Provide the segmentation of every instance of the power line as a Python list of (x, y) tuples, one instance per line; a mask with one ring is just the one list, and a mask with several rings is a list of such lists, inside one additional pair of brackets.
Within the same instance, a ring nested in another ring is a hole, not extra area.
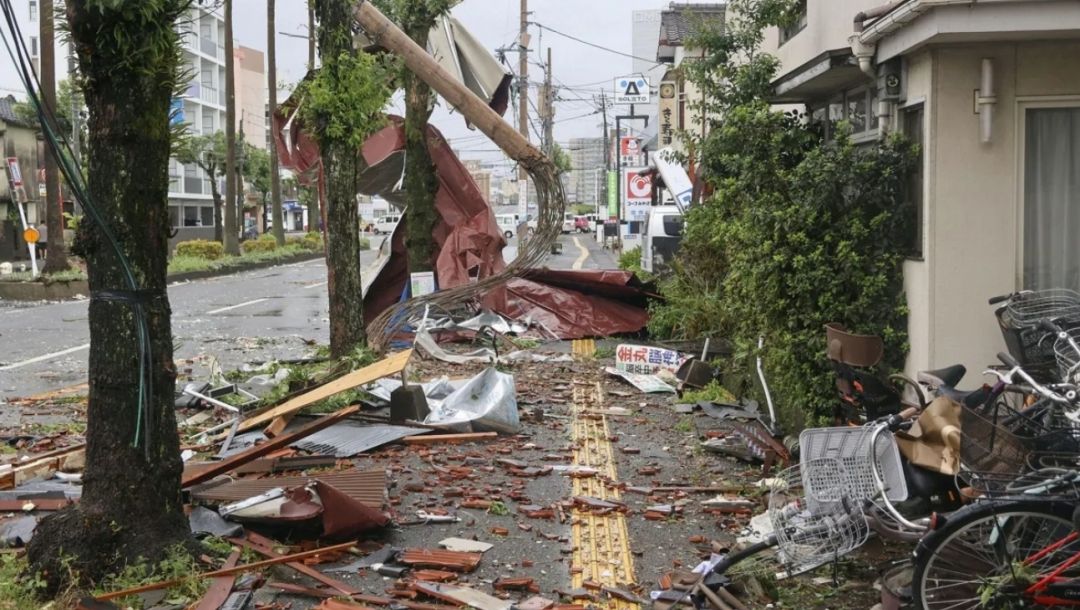
[(542, 30), (547, 30), (553, 33), (586, 45), (614, 54), (641, 61), (654, 63), (649, 69), (663, 64), (665, 62), (656, 62), (655, 58), (651, 59), (637, 56), (607, 47), (567, 34), (544, 25), (537, 22), (528, 22), (536, 26)]

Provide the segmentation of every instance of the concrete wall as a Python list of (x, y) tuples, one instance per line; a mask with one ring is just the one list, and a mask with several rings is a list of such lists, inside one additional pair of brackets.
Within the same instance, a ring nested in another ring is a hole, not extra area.
[[(908, 369), (961, 362), (969, 368), (969, 385), (1005, 346), (986, 298), (1020, 288), (1020, 221), (1023, 209), (1021, 168), (1023, 107), (1030, 103), (1067, 103), (1071, 96), (1080, 103), (1080, 42), (1051, 41), (1043, 42), (988, 43), (936, 47), (907, 58), (907, 99), (925, 97), (927, 122), (926, 209), (925, 263), (910, 263), (905, 267), (911, 313), (912, 349)], [(979, 118), (973, 108), (973, 91), (979, 88), (981, 59), (994, 59), (997, 101), (990, 144), (979, 143)]]
[(807, 0), (807, 26), (783, 44), (779, 44), (780, 31), (776, 28), (770, 28), (765, 31), (762, 50), (777, 57), (781, 63), (779, 74), (783, 74), (800, 66), (825, 51), (848, 47), (848, 37), (854, 33), (853, 18), (858, 13), (882, 4), (882, 0)]

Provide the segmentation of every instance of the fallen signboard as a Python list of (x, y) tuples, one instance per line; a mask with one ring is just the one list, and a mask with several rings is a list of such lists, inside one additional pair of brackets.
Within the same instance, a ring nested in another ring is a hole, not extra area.
[(620, 377), (632, 385), (642, 392), (647, 393), (675, 393), (676, 389), (659, 378), (655, 375), (646, 375), (631, 373), (619, 370), (613, 367), (606, 367), (604, 371), (610, 375)]
[(648, 375), (652, 375), (662, 370), (670, 371), (674, 375), (686, 358), (677, 351), (659, 347), (628, 344), (619, 344), (616, 349), (615, 355), (616, 361), (615, 368), (630, 373)]

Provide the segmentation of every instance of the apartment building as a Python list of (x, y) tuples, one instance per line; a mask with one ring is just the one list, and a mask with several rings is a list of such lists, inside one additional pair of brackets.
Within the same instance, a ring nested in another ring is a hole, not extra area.
[(1080, 3), (1064, 0), (990, 0), (975, 2), (948, 0), (902, 0), (881, 6), (879, 0), (804, 0), (801, 19), (789, 28), (766, 31), (765, 50), (780, 59), (782, 69), (773, 84), (777, 104), (799, 104), (829, 131), (841, 119), (850, 123), (857, 141), (869, 142), (898, 131), (920, 144), (921, 158), (909, 192), (917, 215), (909, 259), (904, 264), (911, 351), (906, 365), (909, 371), (963, 362), (971, 372), (983, 370), (1005, 346), (986, 298), (1020, 289), (1080, 288), (1080, 188)]

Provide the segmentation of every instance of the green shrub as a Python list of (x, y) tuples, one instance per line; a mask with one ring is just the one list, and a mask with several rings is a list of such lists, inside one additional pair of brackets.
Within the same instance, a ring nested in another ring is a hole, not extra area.
[(276, 239), (272, 233), (264, 233), (258, 236), (258, 241), (265, 241), (272, 242), (276, 244)]
[(642, 249), (640, 245), (622, 252), (618, 260), (618, 265), (620, 269), (637, 272), (641, 271), (641, 259)]
[(277, 244), (272, 235), (268, 235), (270, 239), (265, 239), (261, 237), (258, 239), (246, 241), (242, 243), (242, 248), (244, 253), (267, 252), (271, 252), (277, 249)]
[(174, 252), (178, 256), (201, 258), (208, 260), (218, 260), (224, 256), (224, 251), (223, 244), (219, 242), (207, 240), (193, 240), (178, 243)]

